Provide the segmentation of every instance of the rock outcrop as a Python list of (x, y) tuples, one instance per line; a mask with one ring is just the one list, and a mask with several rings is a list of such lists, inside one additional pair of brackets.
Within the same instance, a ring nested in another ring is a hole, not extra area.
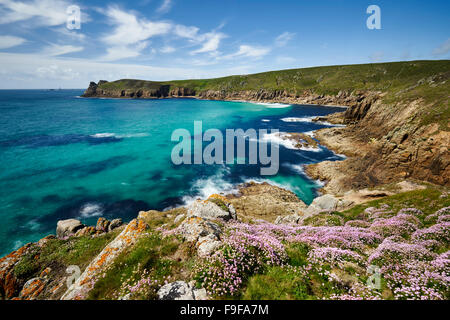
[(149, 226), (142, 220), (138, 219), (135, 219), (130, 222), (118, 236), (104, 248), (98, 256), (89, 264), (81, 275), (64, 294), (61, 299), (64, 300), (84, 299), (94, 285), (95, 281), (106, 268), (111, 265), (117, 256), (127, 248), (133, 245), (141, 235), (145, 233)]
[(157, 293), (159, 300), (206, 300), (207, 298), (206, 289), (199, 289), (195, 288), (194, 283), (187, 283), (183, 281), (177, 281), (175, 282), (169, 283), (160, 288)]

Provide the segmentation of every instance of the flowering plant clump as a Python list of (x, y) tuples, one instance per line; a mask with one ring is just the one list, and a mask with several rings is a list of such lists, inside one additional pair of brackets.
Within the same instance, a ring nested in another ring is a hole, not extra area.
[(424, 216), (424, 214), (421, 210), (414, 208), (403, 208), (396, 214), (398, 215), (403, 214), (412, 215), (419, 218)]
[(415, 217), (410, 215), (404, 214), (399, 214), (391, 218), (375, 220), (369, 229), (384, 237), (395, 236), (400, 236), (405, 237), (417, 230), (418, 225), (420, 225), (420, 221)]
[(370, 221), (381, 218), (388, 218), (394, 215), (393, 211), (392, 211), (388, 205), (383, 205), (379, 208), (371, 207), (365, 209), (364, 212), (367, 216)]
[(197, 268), (197, 279), (210, 295), (221, 296), (231, 296), (236, 295), (246, 279), (249, 275), (258, 273), (263, 271), (266, 266), (275, 265), (282, 265), (287, 258), (284, 246), (281, 241), (269, 233), (263, 233), (264, 227), (260, 225), (238, 224), (231, 223), (227, 227), (227, 233), (223, 240), (224, 244), (223, 248), (206, 259)]
[[(420, 210), (413, 208), (400, 209), (396, 215), (388, 206), (383, 205), (379, 208), (369, 208), (365, 209), (366, 219), (347, 221), (344, 226), (315, 226), (296, 224), (273, 224), (262, 221), (254, 224), (235, 222), (228, 222), (224, 226), (223, 246), (211, 256), (205, 258), (197, 265), (196, 272), (198, 284), (204, 287), (211, 296), (239, 296), (245, 288), (245, 295), (255, 292), (261, 293), (265, 285), (264, 279), (272, 279), (274, 290), (282, 295), (291, 281), (301, 281), (302, 285), (293, 285), (289, 294), (298, 297), (308, 298), (313, 297), (331, 299), (380, 299), (386, 296), (395, 299), (449, 299), (450, 275), (450, 253), (449, 249), (450, 227), (448, 208), (443, 208), (434, 214), (437, 223), (427, 228), (423, 228), (424, 214)], [(366, 283), (373, 274), (374, 266), (378, 267), (377, 272), (381, 286), (377, 288)], [(277, 288), (278, 281), (283, 282)], [(252, 290), (247, 288), (253, 284)]]
[(394, 265), (413, 260), (432, 260), (435, 254), (423, 246), (419, 244), (411, 244), (403, 242), (394, 242), (387, 239), (380, 245), (379, 245), (369, 258), (368, 261), (371, 264), (376, 264), (381, 267), (387, 265)]
[(426, 222), (436, 222), (440, 217), (450, 215), (450, 207), (445, 207), (441, 209), (435, 212), (435, 213), (428, 216), (425, 219)]
[(323, 246), (336, 247), (346, 249), (362, 250), (367, 246), (376, 245), (382, 241), (382, 237), (370, 230), (364, 228), (360, 228), (345, 226), (338, 227), (307, 227), (302, 230), (300, 234), (297, 234), (287, 238), (288, 242), (298, 242), (308, 244), (312, 246)]
[(371, 224), (369, 222), (362, 220), (352, 220), (345, 223), (345, 226), (349, 227), (366, 228), (370, 227)]
[(323, 263), (327, 263), (333, 266), (337, 266), (341, 267), (347, 262), (357, 263), (358, 264), (364, 266), (365, 264), (363, 257), (357, 253), (350, 250), (341, 249), (337, 248), (329, 247), (322, 247), (324, 248), (319, 248), (311, 250), (308, 257), (310, 262), (319, 264)]
[(435, 240), (443, 244), (448, 244), (450, 241), (450, 222), (442, 222), (444, 223), (439, 223), (432, 226), (428, 228), (419, 230), (415, 232), (412, 236), (413, 239), (418, 240)]

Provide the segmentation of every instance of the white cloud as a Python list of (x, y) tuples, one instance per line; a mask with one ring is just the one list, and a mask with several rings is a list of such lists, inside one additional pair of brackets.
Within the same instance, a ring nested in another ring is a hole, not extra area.
[(176, 50), (176, 49), (170, 46), (164, 46), (164, 47), (160, 49), (161, 54), (162, 53), (166, 53), (166, 54), (175, 52)]
[(0, 0), (0, 24), (3, 24), (34, 19), (38, 25), (49, 26), (53, 26), (65, 24), (67, 20), (67, 15), (66, 11), (70, 3), (62, 0), (35, 0), (28, 2), (24, 2), (8, 0)]
[(81, 51), (84, 49), (82, 46), (62, 45), (52, 44), (51, 45), (43, 49), (41, 53), (42, 55), (51, 56), (58, 56)]
[(271, 50), (270, 48), (263, 47), (259, 47), (247, 45), (240, 45), (239, 49), (236, 53), (232, 54), (222, 57), (224, 59), (229, 59), (237, 57), (258, 58), (260, 58), (268, 54)]
[(155, 36), (167, 34), (171, 30), (172, 26), (170, 23), (162, 22), (154, 22), (143, 19), (138, 19), (135, 15), (121, 10), (115, 7), (111, 7), (106, 10), (105, 14), (112, 19), (111, 23), (115, 25), (115, 29), (109, 34), (104, 37), (103, 41), (108, 44), (117, 46), (124, 45), (135, 44), (139, 42)]
[(433, 55), (438, 56), (444, 55), (450, 52), (450, 38), (449, 38), (438, 47), (433, 50)]
[(103, 61), (114, 61), (127, 58), (133, 58), (141, 55), (142, 51), (147, 47), (148, 47), (149, 42), (140, 42), (140, 43), (136, 45), (126, 46), (115, 46), (108, 48), (107, 49), (107, 54), (98, 59), (98, 60)]
[(205, 53), (216, 53), (222, 39), (228, 37), (224, 34), (219, 32), (210, 32), (199, 36), (196, 40), (202, 43), (202, 47), (198, 49), (191, 52), (192, 54)]
[(174, 29), (174, 31), (175, 35), (176, 35), (183, 38), (191, 39), (195, 39), (198, 33), (199, 29), (199, 28), (192, 26), (176, 25)]
[(172, 4), (172, 0), (163, 0), (162, 4), (161, 5), (157, 10), (157, 12), (163, 14), (161, 13), (166, 13), (171, 9), (173, 2)]
[(111, 33), (104, 36), (102, 41), (108, 45), (107, 54), (99, 59), (101, 60), (108, 61), (120, 60), (120, 59), (137, 57), (141, 54), (142, 50), (146, 48), (149, 44), (148, 39), (157, 36), (164, 35), (170, 32), (173, 26), (169, 23), (165, 22), (154, 22), (143, 19), (138, 19), (136, 15), (123, 11), (116, 7), (109, 7), (106, 11), (102, 12), (111, 19), (110, 23), (115, 26), (114, 30)]
[(177, 79), (210, 78), (235, 74), (247, 73), (254, 70), (247, 64), (243, 66), (236, 65), (232, 67), (227, 67), (221, 66), (217, 69), (206, 69), (186, 67), (187, 68), (165, 67), (158, 67), (134, 64), (111, 63), (94, 61), (86, 59), (47, 57), (37, 54), (22, 54), (0, 53), (0, 89), (23, 88), (86, 88), (90, 81), (97, 81), (101, 79), (110, 80), (114, 80), (126, 78), (145, 79), (159, 81)]
[(286, 45), (295, 35), (295, 33), (288, 32), (284, 32), (275, 39), (275, 45), (279, 47), (282, 47)]
[(4, 49), (14, 47), (26, 42), (26, 40), (22, 38), (14, 36), (0, 36), (0, 49)]

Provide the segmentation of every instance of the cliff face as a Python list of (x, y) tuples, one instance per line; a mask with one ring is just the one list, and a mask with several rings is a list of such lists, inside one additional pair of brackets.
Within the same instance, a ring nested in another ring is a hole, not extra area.
[(100, 80), (98, 84), (94, 82), (90, 82), (88, 89), (84, 92), (83, 97), (99, 97), (122, 98), (157, 98), (176, 97), (191, 96), (195, 95), (195, 91), (188, 88), (178, 87), (174, 87), (170, 85), (165, 85), (163, 84), (159, 85), (155, 83), (152, 87), (124, 88), (108, 86), (108, 82), (104, 80)]

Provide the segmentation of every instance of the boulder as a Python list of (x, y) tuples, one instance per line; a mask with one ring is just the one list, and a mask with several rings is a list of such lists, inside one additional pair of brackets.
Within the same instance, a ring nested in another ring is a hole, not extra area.
[(193, 300), (195, 299), (192, 288), (189, 284), (183, 281), (178, 281), (166, 284), (158, 290), (157, 294), (159, 300)]
[(332, 211), (336, 210), (338, 206), (339, 201), (340, 200), (329, 194), (325, 194), (325, 195), (315, 198), (307, 210), (311, 207), (315, 210), (324, 211)]
[(212, 219), (210, 220), (219, 219), (228, 220), (232, 219), (232, 216), (228, 210), (226, 211), (213, 202), (207, 201), (194, 201), (188, 208), (187, 217), (199, 217), (205, 219)]
[(186, 241), (197, 241), (201, 237), (207, 236), (211, 234), (219, 238), (222, 233), (222, 231), (219, 225), (213, 222), (204, 219), (199, 217), (190, 217), (185, 219), (181, 225), (178, 228), (179, 233), (181, 234)]
[(66, 220), (59, 220), (57, 223), (56, 233), (58, 238), (62, 238), (74, 235), (77, 231), (85, 227), (79, 220), (73, 219), (68, 219)]
[(175, 282), (169, 283), (165, 285), (158, 290), (157, 295), (159, 300), (207, 300), (207, 294), (206, 289), (202, 288), (195, 288), (195, 280), (188, 283), (184, 281), (177, 281)]
[(113, 219), (109, 225), (108, 229), (108, 233), (109, 232), (121, 226), (123, 222), (122, 223), (122, 219), (118, 218), (117, 219)]
[(210, 234), (210, 235), (204, 237), (200, 237), (197, 242), (197, 250), (198, 256), (202, 257), (206, 257), (212, 255), (218, 249), (222, 246), (222, 242), (218, 240), (218, 239), (214, 234)]
[(103, 232), (107, 232), (110, 224), (110, 221), (102, 217), (101, 217), (97, 220), (96, 229), (98, 231)]
[(301, 217), (297, 214), (293, 214), (293, 215), (282, 216), (278, 216), (275, 221), (274, 223), (277, 224), (297, 224)]

